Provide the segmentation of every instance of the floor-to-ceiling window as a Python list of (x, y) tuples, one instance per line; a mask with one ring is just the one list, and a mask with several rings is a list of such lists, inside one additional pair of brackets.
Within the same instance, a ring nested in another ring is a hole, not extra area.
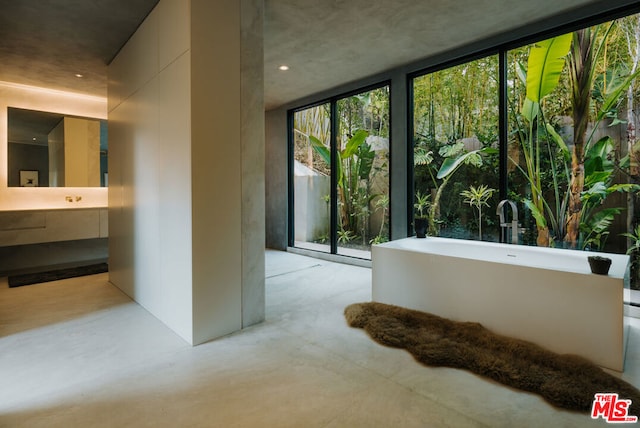
[(638, 117), (633, 108), (638, 100), (638, 92), (634, 85), (638, 60), (635, 41), (640, 35), (637, 15), (566, 33), (507, 52), (508, 126), (508, 189), (510, 197), (520, 205), (524, 214), (521, 241), (527, 244), (625, 253), (627, 246), (625, 234), (633, 221), (634, 195), (639, 189), (635, 184), (639, 176), (632, 166), (637, 160), (634, 131)]
[(497, 241), (499, 232), (495, 216), (486, 215), (488, 209), (495, 206), (498, 199), (498, 106), (498, 58), (496, 54), (441, 70), (428, 73), (412, 79), (413, 120), (414, 218), (426, 217), (429, 234), (448, 237)]
[(361, 258), (370, 258), (370, 245), (389, 240), (389, 131), (390, 125), (389, 102), (389, 85), (379, 87), (333, 99), (326, 103), (292, 111), (293, 119), (291, 135), (293, 160), (293, 246)]
[(338, 159), (338, 166), (336, 188), (338, 213), (337, 232), (337, 254), (368, 258), (371, 244), (389, 241), (388, 209), (389, 205), (389, 85), (336, 100), (338, 133), (336, 144)]
[[(496, 54), (417, 75), (411, 79), (413, 158), (409, 167), (413, 169), (413, 217), (427, 217), (429, 235), (471, 239), (498, 240), (519, 244), (632, 254), (632, 288), (639, 288), (640, 220), (638, 202), (640, 190), (640, 146), (636, 136), (640, 96), (640, 15), (636, 14), (559, 34), (523, 45), (495, 50)], [(503, 207), (503, 220), (498, 214), (499, 202), (509, 200)], [(518, 229), (513, 228), (512, 217), (517, 209)]]
[(298, 247), (328, 252), (330, 251), (330, 226), (331, 154), (329, 149), (331, 140), (331, 123), (330, 104), (326, 103), (293, 112), (293, 133), (292, 137), (293, 153), (294, 234), (294, 245)]
[[(367, 251), (370, 244), (389, 239), (389, 218), (397, 228), (400, 217), (413, 235), (415, 219), (423, 216), (430, 235), (470, 239), (632, 254), (632, 286), (640, 289), (640, 210), (638, 203), (640, 176), (640, 145), (636, 136), (640, 96), (640, 15), (618, 16), (615, 20), (580, 27), (576, 25), (541, 36), (475, 51), (468, 57), (449, 58), (448, 64), (431, 64), (429, 68), (408, 73), (406, 101), (409, 122), (389, 116), (388, 86), (331, 98), (321, 105), (327, 136), (316, 136), (298, 126), (297, 116), (310, 109), (304, 107), (295, 111), (296, 152), (326, 163), (311, 167), (307, 173), (323, 175), (328, 185), (313, 212), (325, 211), (322, 232), (304, 242), (325, 246), (326, 251), (339, 254)], [(394, 180), (394, 195), (400, 182), (407, 196), (404, 211), (394, 217), (394, 206), (389, 203), (388, 140), (391, 122), (394, 136), (405, 133), (408, 177)], [(517, 228), (513, 231), (514, 206), (517, 211)], [(394, 97), (394, 115), (400, 111)], [(295, 246), (304, 241), (296, 237)]]

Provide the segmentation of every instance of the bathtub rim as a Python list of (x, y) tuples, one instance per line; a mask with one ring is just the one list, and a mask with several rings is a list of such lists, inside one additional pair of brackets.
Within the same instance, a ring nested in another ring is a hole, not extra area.
[[(592, 256), (608, 257), (613, 260), (608, 275), (600, 275), (601, 276), (617, 279), (627, 279), (631, 260), (629, 255), (582, 250), (509, 244), (486, 241), (471, 240), (437, 237), (417, 238), (413, 236), (390, 241), (380, 244), (374, 244), (371, 249), (373, 258), (373, 252), (376, 247), (391, 248), (398, 250), (428, 254), (433, 254), (460, 259), (484, 261), (488, 263), (507, 264), (558, 271), (564, 271), (579, 274), (594, 275), (590, 269), (587, 257)], [(522, 263), (521, 259), (515, 260), (493, 260), (488, 258), (472, 256), (465, 254), (451, 254), (431, 251), (427, 248), (420, 247), (431, 243), (436, 244), (440, 243), (476, 246), (486, 246), (497, 249), (506, 250), (511, 250), (519, 252), (550, 253), (569, 257), (577, 260), (584, 259), (580, 265), (559, 267), (532, 263)]]

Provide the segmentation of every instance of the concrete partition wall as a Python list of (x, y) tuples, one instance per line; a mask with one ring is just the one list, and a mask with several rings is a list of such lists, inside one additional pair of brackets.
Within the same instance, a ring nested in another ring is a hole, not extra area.
[(265, 205), (266, 229), (266, 246), (271, 249), (287, 250), (288, 198), (288, 193), (283, 190), (289, 187), (288, 178), (287, 119), (287, 109), (274, 109), (265, 113), (265, 144), (267, 148), (265, 156), (266, 160), (265, 172), (266, 176), (266, 201)]
[[(262, 100), (262, 1), (161, 0), (109, 67), (110, 190), (109, 195), (110, 257), (110, 280), (190, 343), (198, 344), (232, 332), (264, 319), (264, 169), (264, 130)], [(259, 35), (242, 30), (243, 22), (259, 23)], [(258, 59), (248, 64), (242, 62), (244, 49), (251, 49)]]

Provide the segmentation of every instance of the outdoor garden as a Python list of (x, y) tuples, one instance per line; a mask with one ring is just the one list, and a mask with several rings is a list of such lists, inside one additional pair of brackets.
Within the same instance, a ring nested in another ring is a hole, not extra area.
[[(337, 242), (339, 248), (369, 251), (371, 244), (386, 242), (389, 238), (388, 212), (389, 198), (389, 86), (379, 88), (343, 98), (336, 102), (337, 128), (335, 157), (337, 210)], [(326, 103), (296, 112), (294, 116), (294, 169), (296, 216), (296, 241), (328, 246), (330, 241), (331, 155), (331, 119), (330, 104)]]
[[(640, 16), (634, 15), (506, 51), (506, 82), (500, 80), (499, 53), (417, 77), (413, 80), (414, 118), (414, 193), (415, 216), (427, 218), (428, 234), (467, 239), (500, 240), (501, 230), (496, 210), (500, 197), (499, 171), (506, 170), (506, 186), (501, 195), (517, 204), (519, 214), (519, 244), (632, 254), (637, 262), (640, 235), (638, 198), (640, 147), (636, 135), (639, 102)], [(500, 162), (500, 115), (506, 120), (506, 166)], [(502, 114), (499, 99), (501, 84), (506, 86), (506, 111)]]
[[(632, 254), (636, 279), (640, 246), (640, 145), (636, 134), (640, 110), (640, 15), (632, 15), (511, 49), (496, 49), (495, 53), (414, 75), (410, 80), (410, 132), (413, 158), (407, 168), (413, 175), (411, 224), (425, 223), (427, 235), (490, 241), (506, 241), (497, 212), (498, 202), (508, 198), (518, 209), (518, 244)], [(293, 114), (293, 148), (295, 187), (295, 241), (315, 245), (330, 245), (332, 196), (336, 198), (337, 247), (364, 250), (389, 239), (389, 86), (384, 86), (299, 110)], [(331, 185), (331, 168), (335, 168), (335, 190)]]

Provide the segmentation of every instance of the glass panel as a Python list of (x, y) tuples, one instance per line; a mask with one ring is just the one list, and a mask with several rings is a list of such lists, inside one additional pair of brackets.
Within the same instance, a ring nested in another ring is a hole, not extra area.
[[(640, 28), (638, 14), (546, 40), (508, 52), (509, 150), (509, 197), (518, 203), (523, 231), (520, 241), (525, 244), (621, 253), (638, 242), (639, 222), (637, 200), (639, 177), (638, 159), (639, 149), (635, 133), (638, 121), (638, 78), (631, 74), (639, 65)], [(638, 289), (638, 251), (633, 253), (632, 288)], [(625, 232), (633, 236), (628, 241)]]
[[(518, 219), (521, 224), (519, 242), (528, 245), (554, 246), (564, 240), (568, 182), (570, 178), (570, 163), (568, 143), (573, 132), (572, 128), (569, 71), (565, 64), (571, 43), (571, 34), (562, 39), (558, 38), (553, 42), (562, 41), (564, 45), (556, 61), (559, 73), (553, 85), (548, 85), (540, 102), (527, 101), (527, 82), (532, 85), (543, 77), (532, 69), (528, 72), (529, 57), (532, 47), (536, 53), (543, 53), (542, 47), (551, 41), (545, 41), (509, 51), (507, 56), (508, 70), (509, 139), (508, 144), (508, 198), (514, 202), (521, 214)], [(532, 67), (537, 57), (532, 56)]]
[(325, 104), (294, 112), (294, 220), (295, 246), (310, 249), (326, 252), (330, 251), (330, 132), (330, 104)]
[(337, 106), (339, 121), (339, 133), (337, 141), (339, 157), (338, 186), (338, 254), (370, 259), (370, 247), (372, 243), (381, 243), (389, 240), (388, 210), (389, 202), (389, 87), (386, 86), (338, 100)]
[(414, 225), (426, 222), (429, 235), (455, 238), (497, 241), (499, 230), (495, 213), (498, 196), (499, 165), (498, 148), (498, 56), (491, 56), (419, 77), (413, 80), (414, 120)]

